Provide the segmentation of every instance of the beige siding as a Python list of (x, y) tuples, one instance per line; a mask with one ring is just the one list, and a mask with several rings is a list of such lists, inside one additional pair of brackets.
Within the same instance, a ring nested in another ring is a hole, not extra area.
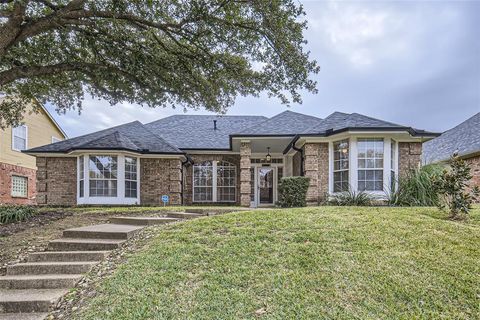
[[(42, 110), (37, 113), (31, 112), (27, 112), (24, 117), (24, 122), (27, 127), (27, 148), (32, 148), (52, 143), (52, 136), (63, 140), (65, 138), (63, 134), (51, 120), (44, 110)], [(36, 164), (35, 157), (27, 155), (12, 149), (12, 128), (10, 127), (4, 130), (0, 130), (0, 162), (29, 168), (36, 169)]]

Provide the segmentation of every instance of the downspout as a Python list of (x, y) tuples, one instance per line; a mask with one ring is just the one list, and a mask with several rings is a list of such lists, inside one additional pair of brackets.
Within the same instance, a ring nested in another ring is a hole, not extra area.
[(183, 207), (184, 203), (184, 167), (188, 164), (190, 163), (193, 164), (193, 162), (191, 158), (187, 155), (185, 155), (185, 161), (182, 161), (181, 166), (181, 204)]
[(301, 176), (304, 176), (304, 168), (303, 170), (304, 164), (303, 165), (304, 159), (304, 153), (302, 148), (299, 148), (295, 146), (296, 140), (292, 145), (292, 149), (298, 152), (300, 152), (301, 157), (300, 168), (301, 172)]

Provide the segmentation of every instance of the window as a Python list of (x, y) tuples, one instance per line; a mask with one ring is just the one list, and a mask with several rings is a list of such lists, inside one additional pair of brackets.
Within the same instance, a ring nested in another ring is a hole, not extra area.
[(393, 191), (395, 190), (396, 182), (396, 175), (395, 171), (396, 167), (396, 144), (395, 140), (392, 139), (391, 142), (391, 175), (390, 180), (391, 178), (390, 185), (391, 191)]
[(217, 202), (235, 202), (236, 198), (236, 167), (232, 164), (228, 162), (222, 161), (217, 163)]
[(341, 140), (343, 141), (333, 142), (334, 159), (333, 182), (334, 188), (333, 192), (343, 192), (349, 190), (349, 140)]
[(51, 142), (54, 143), (62, 141), (62, 139), (52, 136)]
[(12, 176), (12, 189), (11, 191), (12, 197), (18, 197), (27, 198), (28, 194), (28, 179), (27, 177), (19, 176)]
[(13, 130), (12, 131), (12, 149), (18, 151), (26, 150), (27, 148), (27, 126), (23, 125), (11, 129)]
[(117, 156), (89, 156), (89, 197), (117, 197)]
[(137, 198), (137, 158), (125, 157), (125, 197), (128, 198)]
[(383, 191), (383, 173), (384, 143), (382, 138), (371, 138), (369, 139), (358, 139), (357, 147), (358, 151), (358, 191)]
[(193, 202), (236, 202), (236, 167), (231, 163), (224, 161), (206, 161), (199, 164), (195, 164), (193, 168)]
[(193, 170), (193, 202), (209, 202), (213, 201), (213, 162), (209, 161), (204, 162), (199, 164), (194, 165)]
[(78, 159), (79, 163), (79, 197), (83, 198), (84, 196), (84, 182), (85, 178), (84, 161), (84, 156), (80, 156)]

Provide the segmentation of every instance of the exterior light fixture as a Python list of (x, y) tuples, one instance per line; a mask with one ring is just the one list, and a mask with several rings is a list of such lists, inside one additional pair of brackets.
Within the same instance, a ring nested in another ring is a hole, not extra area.
[(267, 163), (270, 163), (272, 158), (270, 154), (270, 147), (267, 147), (267, 154), (265, 158)]

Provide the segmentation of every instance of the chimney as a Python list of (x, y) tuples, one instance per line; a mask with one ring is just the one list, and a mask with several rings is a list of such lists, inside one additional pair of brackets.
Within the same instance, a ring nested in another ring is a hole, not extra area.
[(213, 120), (214, 126), (214, 130), (217, 130), (217, 120)]

